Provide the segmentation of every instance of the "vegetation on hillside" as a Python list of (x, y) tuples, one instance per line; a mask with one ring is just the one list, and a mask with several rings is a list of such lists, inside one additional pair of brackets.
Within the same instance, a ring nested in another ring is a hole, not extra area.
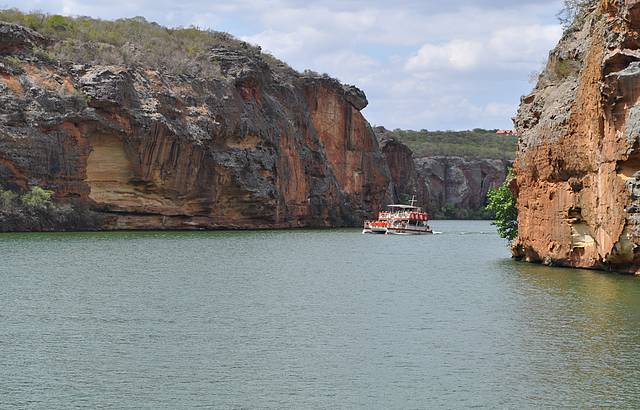
[(518, 223), (517, 219), (518, 215), (517, 208), (516, 199), (509, 188), (509, 186), (514, 177), (513, 173), (509, 171), (509, 175), (501, 186), (489, 191), (488, 196), (488, 202), (487, 209), (495, 214), (495, 218), (493, 224), (497, 227), (498, 235), (510, 241), (516, 238), (518, 231)]
[(260, 48), (237, 39), (228, 33), (201, 29), (197, 27), (175, 28), (166, 28), (139, 17), (120, 19), (112, 21), (96, 19), (88, 17), (72, 17), (46, 14), (37, 12), (24, 13), (16, 9), (0, 10), (0, 20), (14, 23), (33, 29), (54, 41), (45, 49), (35, 50), (42, 58), (88, 64), (138, 65), (163, 70), (176, 75), (184, 74), (208, 78), (219, 75), (219, 66), (210, 58), (209, 49), (216, 47), (223, 47), (241, 50), (246, 54), (261, 58), (275, 71), (295, 73), (289, 66), (266, 53), (261, 52)]
[(414, 153), (414, 157), (439, 156), (457, 156), (469, 159), (481, 158), (486, 159), (496, 159), (513, 160), (517, 149), (518, 136), (496, 134), (496, 130), (476, 129), (467, 131), (431, 131), (423, 130), (419, 131), (403, 130), (386, 131), (385, 134), (396, 138), (410, 148)]
[(442, 208), (434, 210), (429, 210), (432, 219), (437, 220), (493, 220), (495, 216), (494, 212), (485, 208), (475, 209), (451, 205), (447, 205)]
[(32, 186), (29, 190), (21, 194), (17, 192), (0, 187), (0, 232), (21, 231), (78, 230), (84, 230), (97, 229), (97, 220), (94, 213), (84, 206), (71, 204), (57, 204), (53, 199), (54, 192), (37, 186)]
[(588, 9), (596, 4), (598, 0), (563, 0), (563, 7), (557, 16), (564, 29), (570, 31), (579, 28), (584, 22), (584, 17)]

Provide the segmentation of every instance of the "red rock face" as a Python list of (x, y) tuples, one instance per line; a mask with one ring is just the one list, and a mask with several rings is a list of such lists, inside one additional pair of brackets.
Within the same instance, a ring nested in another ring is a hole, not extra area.
[(626, 6), (614, 1), (603, 1), (586, 16), (583, 27), (566, 34), (552, 54), (546, 69), (533, 93), (524, 98), (515, 124), (522, 137), (516, 163), (517, 182), (514, 188), (518, 195), (519, 235), (514, 244), (514, 255), (530, 261), (576, 267), (606, 269), (636, 273), (640, 267), (638, 248), (640, 241), (638, 195), (637, 188), (640, 182), (640, 155), (638, 151), (640, 120), (638, 101), (640, 94), (640, 41), (635, 27), (640, 26), (637, 2), (627, 2)]
[(54, 190), (60, 201), (79, 199), (99, 211), (104, 218), (104, 229), (177, 229), (264, 228), (355, 225), (385, 204), (391, 178), (372, 130), (360, 112), (365, 97), (331, 79), (292, 76), (285, 78), (275, 76), (258, 56), (244, 56), (241, 50), (211, 50), (222, 71), (219, 79), (176, 78), (152, 70), (115, 66), (84, 66), (58, 65), (39, 60), (25, 49), (13, 55), (21, 61), (18, 67), (0, 66), (0, 184), (21, 190), (34, 183)]
[[(357, 108), (346, 100), (344, 96), (335, 92), (337, 84), (329, 82), (306, 81), (305, 94), (310, 111), (312, 124), (327, 157), (330, 170), (345, 193), (362, 209), (374, 209), (379, 210), (388, 198), (388, 189), (391, 183), (388, 168), (372, 129)], [(363, 213), (360, 217), (367, 217)]]
[(427, 186), (424, 177), (418, 173), (412, 150), (405, 145), (393, 138), (387, 137), (382, 137), (381, 142), (381, 147), (390, 171), (393, 184), (393, 194), (395, 203), (404, 203), (415, 196), (418, 205), (427, 209), (432, 210), (430, 198), (427, 192), (431, 185)]

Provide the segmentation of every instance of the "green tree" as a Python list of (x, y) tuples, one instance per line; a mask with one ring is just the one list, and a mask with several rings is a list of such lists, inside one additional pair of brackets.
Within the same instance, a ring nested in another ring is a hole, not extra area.
[(0, 187), (0, 211), (9, 211), (13, 209), (15, 204), (15, 200), (17, 196), (15, 193), (9, 190), (5, 190)]
[(489, 191), (488, 196), (488, 202), (487, 209), (495, 213), (495, 220), (492, 225), (497, 226), (498, 235), (510, 241), (516, 238), (518, 232), (517, 211), (516, 200), (509, 188), (509, 186), (514, 177), (513, 171), (510, 171), (506, 179), (502, 185)]
[(47, 26), (51, 29), (59, 31), (70, 31), (72, 28), (72, 20), (64, 16), (58, 15), (51, 15), (46, 21)]
[(53, 191), (46, 190), (38, 186), (32, 186), (30, 191), (26, 193), (21, 196), (21, 200), (24, 205), (29, 208), (36, 209), (45, 209), (49, 208), (53, 205), (52, 201)]

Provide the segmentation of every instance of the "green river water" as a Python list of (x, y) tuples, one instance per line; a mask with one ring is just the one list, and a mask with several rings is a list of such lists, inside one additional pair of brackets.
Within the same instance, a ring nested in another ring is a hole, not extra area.
[(434, 221), (432, 225), (441, 235), (410, 237), (361, 235), (359, 230), (316, 230), (237, 232), (144, 232), (24, 234), (0, 234), (0, 408), (128, 408), (313, 409), (534, 408), (640, 408), (640, 279), (615, 274), (534, 266), (510, 260), (505, 241), (498, 238), (488, 222)]

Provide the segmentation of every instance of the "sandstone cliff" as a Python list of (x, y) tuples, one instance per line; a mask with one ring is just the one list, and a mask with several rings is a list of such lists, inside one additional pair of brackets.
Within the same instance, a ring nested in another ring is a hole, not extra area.
[(510, 165), (510, 161), (497, 159), (468, 159), (457, 157), (436, 156), (415, 159), (417, 170), (425, 185), (427, 201), (426, 208), (449, 218), (488, 218), (489, 213), (484, 210), (487, 203), (487, 195), (490, 189), (496, 188), (504, 182)]
[(418, 205), (426, 207), (429, 199), (427, 195), (427, 189), (424, 178), (418, 173), (411, 149), (393, 137), (381, 136), (379, 140), (381, 148), (390, 171), (392, 182), (393, 194), (392, 198), (395, 203), (406, 203), (415, 195)]
[(510, 161), (498, 159), (467, 159), (455, 156), (441, 156), (415, 157), (411, 149), (393, 137), (393, 133), (381, 127), (376, 127), (375, 130), (390, 170), (393, 183), (393, 196), (395, 201), (405, 202), (415, 195), (419, 205), (425, 208), (435, 218), (469, 218), (488, 217), (484, 210), (489, 190), (498, 186), (505, 180)]
[(530, 261), (576, 267), (607, 269), (637, 273), (640, 268), (640, 160), (640, 106), (638, 102), (640, 95), (640, 2), (636, 0), (619, 1), (603, 0), (591, 7), (563, 37), (559, 44), (550, 54), (549, 61), (534, 91), (523, 99), (515, 122), (521, 138), (516, 164), (517, 178), (513, 188), (516, 193), (519, 215), (519, 235), (514, 244), (514, 255)]
[(0, 186), (22, 191), (35, 184), (55, 191), (58, 201), (78, 201), (99, 212), (101, 229), (187, 229), (313, 227), (355, 225), (387, 202), (391, 178), (373, 131), (360, 112), (368, 103), (362, 91), (326, 77), (303, 75), (290, 71), (275, 72), (253, 48), (210, 47), (205, 57), (218, 74), (204, 77), (177, 74), (138, 65), (79, 64), (52, 59), (42, 52), (33, 52), (34, 45), (44, 48), (53, 41), (15, 24), (0, 22)]

